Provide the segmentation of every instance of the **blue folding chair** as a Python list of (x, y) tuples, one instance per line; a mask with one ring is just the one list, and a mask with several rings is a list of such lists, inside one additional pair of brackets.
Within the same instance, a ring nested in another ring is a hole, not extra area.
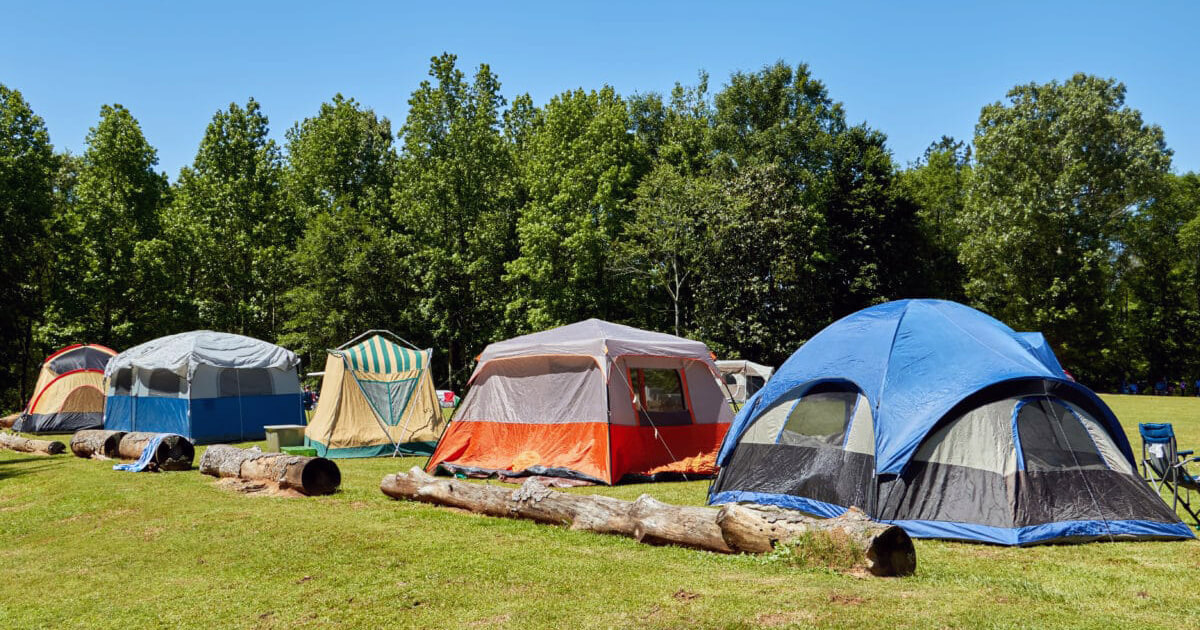
[(1200, 528), (1200, 518), (1190, 504), (1192, 490), (1200, 491), (1200, 479), (1189, 473), (1186, 467), (1191, 463), (1200, 461), (1200, 457), (1194, 456), (1192, 450), (1180, 451), (1177, 447), (1176, 437), (1171, 423), (1140, 423), (1139, 430), (1142, 440), (1142, 453), (1141, 470), (1143, 477), (1159, 491), (1165, 485), (1173, 496), (1172, 509), (1181, 504)]

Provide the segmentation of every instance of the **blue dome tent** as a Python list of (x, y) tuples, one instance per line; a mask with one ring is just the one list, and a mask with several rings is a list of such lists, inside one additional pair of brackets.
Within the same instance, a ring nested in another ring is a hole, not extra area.
[(1088, 540), (1193, 538), (1192, 532), (1136, 473), (1132, 451), (1114, 414), (1092, 391), (1069, 380), (1039, 333), (1018, 333), (988, 315), (957, 303), (934, 300), (900, 300), (865, 309), (833, 323), (798, 349), (736, 416), (717, 456), (721, 471), (710, 492), (709, 503), (748, 502), (783, 506), (831, 518), (856, 505), (877, 520), (898, 524), (914, 537), (947, 538), (1013, 545)]
[(103, 428), (110, 430), (176, 433), (199, 443), (231, 442), (264, 439), (264, 425), (304, 423), (296, 355), (287, 349), (246, 336), (208, 331), (194, 331), (159, 338), (129, 349), (112, 358), (104, 369), (107, 388)]

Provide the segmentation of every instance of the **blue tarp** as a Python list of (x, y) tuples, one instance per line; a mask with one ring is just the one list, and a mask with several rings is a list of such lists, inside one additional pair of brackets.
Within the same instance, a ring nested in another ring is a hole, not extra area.
[(1090, 390), (1067, 379), (1042, 338), (1039, 351), (1028, 336), (979, 311), (953, 302), (937, 300), (900, 300), (867, 308), (835, 322), (809, 340), (784, 363), (768, 383), (738, 413), (724, 441), (717, 464), (726, 465), (743, 432), (758, 413), (795, 388), (831, 380), (850, 381), (868, 398), (874, 411), (876, 474), (899, 474), (940, 419), (964, 398), (985, 388), (1006, 381), (1035, 378), (1062, 383), (1095, 401), (1114, 441), (1132, 464), (1134, 455), (1114, 415)]

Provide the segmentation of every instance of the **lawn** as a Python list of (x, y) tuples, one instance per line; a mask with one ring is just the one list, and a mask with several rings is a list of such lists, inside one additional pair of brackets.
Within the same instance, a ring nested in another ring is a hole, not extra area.
[[(862, 579), (822, 569), (798, 569), (748, 556), (724, 556), (675, 548), (644, 546), (631, 540), (464, 513), (385, 498), (377, 488), (382, 476), (424, 462), (417, 458), (342, 460), (343, 489), (331, 497), (296, 499), (243, 496), (221, 488), (196, 471), (152, 474), (116, 473), (104, 462), (0, 452), (0, 627), (174, 628), (381, 627), (489, 628), (866, 626), (877, 627), (1175, 627), (1191, 625), (1200, 613), (1200, 596), (1190, 586), (1200, 568), (1200, 543), (1110, 543), (1021, 549), (917, 540), (918, 572), (904, 579)], [(1137, 421), (1173, 421), (1185, 447), (1200, 446), (1200, 399), (1107, 396), (1136, 446)], [(629, 499), (645, 492), (668, 502), (702, 504), (705, 481), (581, 489)]]

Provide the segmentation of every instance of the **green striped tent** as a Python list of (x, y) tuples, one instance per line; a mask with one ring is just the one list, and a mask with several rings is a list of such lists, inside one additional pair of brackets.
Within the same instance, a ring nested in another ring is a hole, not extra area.
[(363, 342), (342, 350), (351, 369), (363, 372), (379, 373), (404, 372), (411, 370), (422, 370), (428, 362), (425, 351), (420, 351), (403, 347), (386, 339), (378, 334)]
[(399, 454), (426, 454), (431, 453), (446, 424), (438, 404), (430, 370), (431, 350), (419, 350), (402, 346), (376, 333), (363, 341), (328, 354), (317, 408), (306, 430), (306, 443), (324, 457), (364, 457)]

